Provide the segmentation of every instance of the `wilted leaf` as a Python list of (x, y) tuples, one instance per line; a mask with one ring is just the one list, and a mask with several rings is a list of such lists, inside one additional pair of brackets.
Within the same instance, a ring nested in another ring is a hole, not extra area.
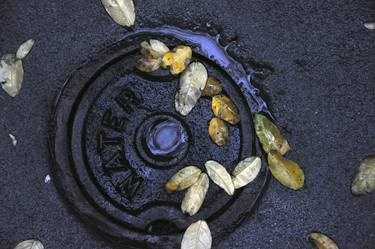
[(22, 61), (16, 58), (16, 55), (12, 54), (7, 54), (2, 57), (2, 58), (0, 62), (0, 82), (2, 85), (2, 87), (10, 96), (15, 97), (19, 92), (22, 86), (24, 72), (23, 69)]
[(302, 170), (298, 164), (294, 162), (283, 157), (279, 152), (273, 150), (268, 153), (268, 162), (270, 170), (272, 174), (279, 182), (285, 186), (294, 190), (297, 190), (303, 187), (304, 183), (304, 174)]
[(177, 191), (183, 190), (193, 185), (198, 179), (201, 173), (201, 171), (198, 167), (194, 166), (189, 166), (184, 168), (179, 171), (165, 184), (165, 188), (168, 192)]
[(207, 174), (203, 173), (202, 173), (199, 178), (197, 182), (194, 184), (188, 189), (182, 202), (181, 209), (183, 213), (187, 213), (191, 216), (192, 216), (198, 212), (204, 201), (207, 192), (209, 187), (209, 180)]
[(13, 146), (16, 146), (17, 144), (17, 140), (15, 136), (11, 134), (9, 134), (9, 136), (12, 141)]
[(171, 52), (165, 53), (162, 59), (162, 65), (165, 69), (168, 66), (170, 66), (170, 70), (171, 74), (175, 75), (179, 74), (184, 71), (187, 65), (189, 64), (192, 57), (192, 51), (190, 47), (189, 46), (179, 45)]
[(151, 72), (155, 71), (160, 68), (160, 59), (146, 58), (140, 58), (138, 61), (136, 66), (138, 70), (139, 70), (143, 72)]
[(28, 240), (24, 241), (18, 244), (14, 249), (44, 249), (44, 247), (40, 241), (38, 240)]
[(209, 123), (209, 125), (208, 132), (209, 130), (209, 135), (213, 142), (219, 146), (224, 146), (227, 141), (228, 141), (229, 137), (229, 132), (228, 128), (226, 124), (223, 120), (213, 117)]
[(229, 195), (233, 195), (234, 193), (234, 188), (232, 180), (230, 175), (227, 171), (224, 166), (223, 166), (219, 163), (215, 161), (210, 160), (205, 163), (205, 166), (208, 174), (212, 181), (226, 191)]
[(314, 232), (315, 233), (310, 233), (309, 238), (316, 246), (319, 249), (339, 249), (336, 243), (326, 235), (320, 233)]
[(260, 171), (261, 167), (261, 159), (258, 157), (249, 157), (245, 159), (238, 163), (232, 174), (233, 175), (232, 179), (235, 190), (236, 189), (240, 188), (248, 184), (254, 180), (256, 178)]
[(284, 155), (287, 151), (291, 150), (287, 140), (283, 137), (278, 127), (265, 116), (256, 112), (254, 120), (255, 129), (256, 133), (265, 152), (269, 153), (268, 152), (272, 150), (277, 150), (280, 154)]
[(222, 87), (222, 86), (218, 79), (214, 78), (216, 77), (209, 76), (205, 87), (202, 92), (202, 96), (210, 96), (212, 97), (221, 93), (223, 88)]
[(364, 25), (367, 29), (371, 30), (375, 30), (375, 22), (366, 22), (368, 23), (364, 23)]
[(123, 26), (125, 26), (129, 27), (133, 25), (135, 20), (135, 9), (134, 5), (133, 0), (101, 0), (102, 3), (107, 12), (112, 18), (115, 22)]
[(213, 96), (211, 108), (215, 116), (233, 125), (237, 124), (240, 120), (240, 115), (238, 110), (234, 103), (227, 97), (222, 95)]
[(375, 188), (375, 156), (370, 156), (363, 160), (360, 165), (353, 179), (352, 185), (351, 189), (353, 194), (358, 195), (360, 195), (368, 193), (374, 190)]
[(165, 53), (169, 52), (169, 48), (162, 42), (158, 40), (152, 39), (150, 39), (149, 42), (145, 41), (144, 40), (141, 44), (141, 53), (147, 58), (161, 59), (164, 55)]
[(176, 94), (175, 99), (175, 105), (176, 111), (185, 116), (190, 113), (190, 112), (196, 104), (201, 96), (201, 92), (205, 85), (207, 80), (207, 71), (205, 67), (202, 63), (198, 62), (192, 62), (188, 67), (182, 74), (179, 81), (179, 90)]
[(207, 224), (204, 220), (200, 220), (190, 225), (185, 232), (181, 243), (181, 249), (210, 249), (212, 245), (212, 239), (210, 230)]
[(29, 39), (20, 46), (17, 51), (16, 56), (18, 59), (22, 59), (26, 57), (28, 55), (32, 48), (35, 42), (33, 39)]

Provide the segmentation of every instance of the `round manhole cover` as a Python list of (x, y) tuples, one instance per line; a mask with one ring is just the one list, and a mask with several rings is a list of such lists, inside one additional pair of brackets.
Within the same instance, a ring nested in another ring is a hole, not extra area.
[[(256, 180), (230, 197), (221, 189), (212, 183), (200, 212), (192, 217), (182, 214), (180, 207), (184, 192), (169, 194), (163, 188), (166, 181), (182, 168), (188, 165), (199, 165), (204, 171), (204, 163), (209, 160), (215, 160), (226, 166), (229, 173), (244, 158), (255, 154), (255, 142), (251, 111), (264, 111), (266, 107), (248, 83), (249, 79), (241, 66), (228, 56), (212, 37), (197, 33), (193, 33), (174, 28), (162, 28), (158, 29), (144, 29), (128, 35), (124, 39), (108, 49), (100, 53), (72, 73), (58, 97), (53, 115), (53, 127), (50, 137), (51, 152), (54, 162), (53, 170), (60, 191), (79, 217), (105, 234), (127, 245), (139, 248), (179, 248), (183, 233), (190, 224), (202, 218), (208, 222), (215, 242), (233, 230), (252, 210), (267, 182), (268, 172), (264, 166)], [(206, 67), (210, 75), (219, 79), (222, 83), (226, 94), (234, 101), (241, 113), (241, 123), (235, 126), (230, 126), (230, 139), (224, 147), (218, 147), (209, 138), (207, 128), (212, 115), (209, 98), (201, 98), (197, 105), (187, 117), (180, 116), (174, 109), (174, 97), (178, 87), (178, 78), (171, 76), (167, 70), (160, 70), (151, 74), (144, 74), (135, 70), (140, 43), (151, 38), (158, 39), (171, 46), (185, 44), (194, 47), (193, 59), (201, 61)]]

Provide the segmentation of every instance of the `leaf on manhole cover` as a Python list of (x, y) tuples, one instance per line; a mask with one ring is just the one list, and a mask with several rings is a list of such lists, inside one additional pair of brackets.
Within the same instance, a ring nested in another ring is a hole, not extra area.
[(143, 41), (141, 44), (141, 53), (143, 56), (142, 58), (138, 60), (138, 62), (136, 66), (138, 70), (145, 72), (151, 72), (156, 70), (160, 68), (161, 62), (163, 55), (169, 51), (169, 49), (163, 42), (153, 39), (148, 40), (150, 41)]
[(217, 162), (212, 160), (205, 162), (205, 166), (208, 174), (212, 181), (227, 192), (231, 197), (234, 193), (234, 188), (232, 180), (230, 175), (227, 171), (224, 166)]
[(209, 135), (211, 139), (216, 145), (220, 146), (224, 146), (227, 141), (228, 141), (229, 137), (229, 130), (225, 122), (219, 118), (213, 117), (209, 123), (209, 127), (208, 129)]
[(22, 44), (21, 45), (18, 49), (16, 53), (17, 60), (18, 59), (22, 59), (26, 57), (28, 55), (32, 48), (35, 42), (33, 39), (30, 39), (28, 40)]
[(195, 183), (196, 183), (201, 173), (201, 171), (198, 167), (194, 166), (189, 166), (184, 168), (179, 171), (165, 184), (165, 188), (168, 192), (179, 191), (186, 189), (193, 185)]
[(248, 184), (254, 180), (256, 178), (260, 171), (261, 167), (261, 159), (258, 157), (249, 157), (239, 162), (241, 163), (238, 163), (232, 174), (232, 179), (235, 190), (236, 189), (240, 188)]
[(209, 187), (209, 180), (207, 174), (203, 173), (202, 173), (199, 178), (197, 182), (194, 184), (188, 189), (182, 202), (181, 209), (183, 213), (187, 213), (191, 216), (197, 213), (202, 205)]
[(223, 88), (219, 80), (214, 77), (210, 76), (209, 76), (205, 87), (202, 92), (202, 96), (208, 96), (212, 97), (221, 93)]
[(213, 112), (215, 116), (233, 125), (237, 124), (240, 120), (240, 116), (239, 111), (233, 102), (226, 96), (221, 95), (217, 95), (212, 98), (212, 103), (211, 107)]
[(40, 241), (38, 240), (28, 240), (24, 241), (18, 244), (14, 249), (44, 249), (44, 247)]
[(268, 162), (270, 170), (273, 176), (283, 185), (291, 189), (296, 190), (301, 189), (304, 185), (304, 174), (302, 170), (298, 164), (291, 160), (285, 158), (277, 151), (272, 150), (268, 154)]
[(112, 18), (114, 21), (120, 25), (129, 27), (133, 25), (134, 25), (135, 17), (135, 7), (133, 1), (134, 0), (101, 0), (102, 3), (107, 12)]
[(212, 245), (212, 238), (210, 230), (207, 223), (203, 220), (200, 220), (190, 225), (185, 232), (181, 243), (181, 249), (210, 249)]
[(375, 156), (371, 156), (369, 157), (368, 157), (363, 160), (358, 168), (353, 180), (351, 188), (353, 194), (358, 195), (360, 195), (368, 193), (374, 190), (375, 188)]
[(179, 89), (175, 97), (175, 107), (176, 111), (185, 116), (189, 114), (194, 107), (198, 101), (201, 95), (201, 93), (206, 84), (208, 75), (207, 76), (207, 71), (205, 67), (202, 63), (198, 62), (192, 62), (188, 67), (182, 74), (179, 81)]
[(283, 155), (290, 150), (290, 147), (287, 140), (283, 137), (278, 127), (265, 116), (261, 114), (257, 113), (254, 119), (255, 130), (261, 144), (265, 152), (269, 152), (272, 150), (277, 150)]
[(162, 59), (162, 67), (165, 68), (170, 67), (170, 70), (171, 74), (175, 75), (179, 74), (185, 70), (186, 66), (190, 63), (192, 56), (192, 49), (188, 46), (183, 45), (179, 45), (171, 52), (165, 53)]
[(336, 243), (330, 238), (328, 236), (321, 233), (315, 232), (311, 233), (310, 233), (309, 237), (310, 241), (312, 241), (318, 249), (339, 249)]

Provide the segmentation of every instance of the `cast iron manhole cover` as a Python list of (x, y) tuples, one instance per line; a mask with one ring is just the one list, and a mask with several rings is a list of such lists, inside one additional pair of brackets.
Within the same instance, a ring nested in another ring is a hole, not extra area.
[[(234, 61), (211, 36), (170, 28), (144, 29), (128, 35), (121, 41), (93, 58), (72, 73), (59, 95), (53, 115), (53, 128), (50, 138), (51, 153), (54, 161), (53, 171), (60, 191), (79, 217), (102, 232), (129, 246), (140, 248), (179, 248), (183, 233), (190, 224), (202, 218), (208, 222), (215, 242), (233, 230), (244, 218), (250, 214), (267, 181), (268, 172), (264, 166), (258, 178), (245, 188), (241, 189), (231, 198), (224, 191), (211, 182), (204, 204), (199, 213), (191, 217), (182, 214), (180, 207), (184, 192), (169, 194), (163, 189), (164, 183), (185, 165), (199, 165), (203, 171), (205, 162), (212, 159), (221, 162), (230, 172), (244, 158), (255, 154), (255, 142), (251, 111), (266, 111), (265, 105), (248, 82), (250, 80), (241, 65)], [(151, 38), (158, 39), (171, 46), (185, 44), (194, 47), (193, 59), (201, 61), (207, 68), (209, 75), (214, 76), (222, 82), (226, 94), (235, 102), (241, 113), (241, 123), (230, 127), (230, 139), (224, 147), (219, 147), (209, 140), (207, 128), (212, 115), (209, 98), (201, 98), (197, 105), (187, 117), (180, 116), (174, 109), (174, 97), (178, 87), (178, 78), (171, 76), (167, 70), (149, 74), (143, 74), (135, 70), (140, 42)]]

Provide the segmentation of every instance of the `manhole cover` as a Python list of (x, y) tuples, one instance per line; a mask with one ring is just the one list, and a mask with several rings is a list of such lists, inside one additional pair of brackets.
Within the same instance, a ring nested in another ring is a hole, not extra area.
[[(174, 28), (161, 28), (159, 29), (144, 29), (128, 35), (121, 41), (99, 54), (72, 73), (59, 95), (53, 117), (53, 128), (50, 138), (51, 152), (54, 162), (53, 169), (59, 189), (79, 217), (105, 234), (127, 245), (139, 248), (179, 248), (183, 233), (190, 224), (200, 219), (206, 220), (209, 224), (215, 242), (232, 231), (244, 218), (250, 214), (267, 181), (268, 171), (264, 167), (256, 180), (245, 188), (238, 190), (232, 198), (212, 182), (203, 206), (199, 213), (192, 217), (183, 215), (180, 206), (184, 193), (168, 194), (163, 188), (164, 183), (180, 169), (187, 165), (199, 165), (203, 170), (205, 161), (213, 159), (223, 164), (230, 172), (241, 159), (255, 154), (255, 140), (252, 122), (251, 111), (265, 111), (266, 107), (248, 82), (249, 78), (241, 66), (227, 55), (225, 51), (211, 37)], [(168, 71), (161, 70), (151, 74), (143, 74), (134, 70), (141, 42), (151, 38), (158, 39), (171, 46), (185, 44), (194, 47), (194, 59), (202, 62), (207, 68), (210, 76), (214, 76), (222, 82), (226, 93), (235, 103), (241, 112), (241, 121), (239, 125), (230, 127), (230, 140), (223, 148), (219, 147), (209, 140), (207, 128), (212, 115), (209, 98), (201, 98), (198, 104), (186, 118), (181, 116), (174, 110), (174, 97), (178, 87), (178, 78), (171, 76)]]

